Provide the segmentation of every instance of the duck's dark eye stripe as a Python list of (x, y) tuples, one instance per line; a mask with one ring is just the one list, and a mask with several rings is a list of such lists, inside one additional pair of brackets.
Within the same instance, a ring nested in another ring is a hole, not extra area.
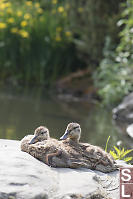
[(77, 126), (73, 128), (73, 130), (77, 128), (79, 128), (79, 126)]
[(80, 127), (78, 126), (77, 126), (72, 129), (68, 131), (70, 132), (75, 129)]
[(43, 131), (43, 132), (40, 133), (42, 134), (47, 133), (47, 131)]

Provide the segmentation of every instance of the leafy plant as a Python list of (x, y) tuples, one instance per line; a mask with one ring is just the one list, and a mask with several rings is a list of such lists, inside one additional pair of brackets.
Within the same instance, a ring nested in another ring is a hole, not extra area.
[(0, 76), (0, 81), (9, 81), (29, 84), (49, 84), (57, 79), (74, 71), (78, 70), (78, 68), (85, 67), (89, 65), (91, 69), (95, 70), (94, 66), (96, 66), (102, 58), (103, 52), (102, 53), (104, 43), (105, 35), (112, 35), (114, 41), (117, 36), (117, 27), (115, 26), (119, 12), (119, 4), (121, 0), (112, 0), (109, 5), (106, 0), (98, 0), (100, 1), (92, 0), (85, 1), (75, 0), (61, 0), (63, 1), (55, 0), (33, 0), (23, 0), (19, 1), (15, 0), (0, 0)]
[(113, 147), (115, 150), (116, 151), (110, 150), (110, 152), (109, 153), (113, 156), (115, 160), (123, 160), (127, 162), (131, 161), (133, 158), (133, 157), (125, 157), (126, 155), (133, 151), (133, 149), (125, 150), (124, 147), (121, 149), (120, 149), (115, 146)]
[[(131, 151), (132, 153), (133, 149), (125, 150), (124, 147), (122, 149), (115, 146), (113, 146), (114, 150), (110, 150), (109, 152), (111, 156), (112, 155), (115, 160), (125, 160), (123, 161), (128, 162), (132, 160), (133, 158), (133, 157), (126, 157), (126, 155), (128, 155)], [(106, 142), (105, 152), (106, 151), (107, 153), (107, 149), (110, 138), (110, 136), (109, 136)]]
[(108, 143), (110, 139), (110, 136), (109, 136), (106, 142), (105, 152), (106, 151), (107, 152)]
[(108, 37), (107, 36), (104, 51), (104, 58), (101, 62), (99, 67), (93, 76), (95, 85), (99, 90), (98, 91), (100, 97), (101, 97), (103, 104), (109, 106), (109, 105), (112, 106), (117, 103), (119, 103), (119, 101), (133, 89), (133, 80), (132, 78), (133, 68), (132, 64), (120, 62), (117, 61), (118, 57), (117, 55), (118, 55), (113, 47), (112, 45), (111, 47), (111, 39)]
[(133, 0), (129, 0), (122, 2), (122, 12), (120, 18), (117, 23), (117, 25), (119, 28), (119, 44), (115, 46), (113, 46), (112, 37), (109, 37), (106, 39), (104, 51), (104, 57), (100, 64), (99, 68), (98, 69), (94, 75), (94, 79), (95, 85), (99, 90), (99, 94), (101, 97), (105, 105), (113, 105), (117, 103), (126, 95), (131, 91), (133, 90), (133, 81), (132, 77), (133, 71), (133, 47), (132, 49), (133, 41)]
[(74, 68), (77, 69), (81, 64), (81, 60), (77, 57), (75, 45), (73, 43), (72, 38), (72, 34), (68, 27), (67, 10), (63, 2), (65, 1), (58, 2), (58, 0), (45, 1), (41, 2), (28, 0), (16, 1), (14, 0), (10, 1), (0, 0), (0, 53), (0, 81), (18, 82), (21, 84), (39, 85), (37, 84), (46, 85), (54, 82), (58, 77), (70, 73)]
[(93, 66), (97, 66), (101, 60), (103, 56), (103, 46), (105, 41), (105, 37), (108, 35), (112, 35), (113, 41), (117, 42), (117, 35), (118, 29), (116, 25), (118, 19), (119, 13), (119, 4), (122, 0), (113, 0), (109, 3), (105, 0), (90, 0), (86, 1), (76, 0), (70, 1), (72, 0), (68, 0), (69, 6), (70, 7), (68, 17), (69, 17), (70, 25), (71, 29), (75, 36), (74, 41), (79, 52), (79, 56), (83, 58), (90, 67), (90, 64), (93, 70)]

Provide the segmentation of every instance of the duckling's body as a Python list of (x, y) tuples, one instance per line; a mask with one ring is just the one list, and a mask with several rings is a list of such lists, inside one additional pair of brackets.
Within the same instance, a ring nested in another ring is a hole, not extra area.
[(47, 140), (45, 140), (31, 144), (31, 140), (36, 136), (32, 135), (26, 135), (21, 141), (21, 150), (28, 153), (34, 157), (40, 160), (46, 164), (53, 167), (72, 167), (72, 165), (70, 159), (70, 150), (72, 154), (73, 153), (74, 153), (73, 147), (68, 145), (66, 141), (59, 141), (55, 139), (49, 137)]
[(33, 139), (34, 135), (29, 135), (25, 136), (21, 141), (21, 144), (20, 145), (21, 151), (28, 152), (29, 142)]
[(77, 123), (69, 123), (66, 129), (65, 134), (59, 139), (64, 140), (68, 140), (69, 144), (70, 142), (72, 146), (73, 144), (75, 149), (82, 157), (82, 161), (87, 162), (87, 165), (91, 165), (89, 166), (93, 169), (99, 170), (103, 172), (109, 172), (117, 169), (117, 166), (115, 165), (115, 161), (111, 155), (103, 150), (103, 149), (97, 146), (92, 145), (87, 143), (81, 143), (79, 142), (81, 134), (81, 129), (79, 124)]
[(92, 151), (95, 149), (93, 145), (87, 146), (87, 150), (84, 150), (84, 146), (80, 144), (76, 146), (71, 143), (72, 142), (64, 141), (58, 141), (53, 139), (53, 140), (42, 141), (42, 142), (30, 145), (28, 149), (28, 153), (34, 157), (40, 160), (46, 164), (53, 167), (75, 168), (86, 168), (98, 170), (106, 173), (109, 172), (113, 171), (117, 169), (113, 161), (106, 153), (104, 154), (98, 151)]

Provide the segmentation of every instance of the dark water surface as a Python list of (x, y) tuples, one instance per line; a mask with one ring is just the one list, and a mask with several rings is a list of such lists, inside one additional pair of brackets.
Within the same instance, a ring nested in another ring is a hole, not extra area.
[(81, 141), (86, 142), (104, 147), (107, 139), (110, 134), (111, 137), (109, 145), (116, 145), (117, 141), (121, 140), (125, 143), (125, 138), (120, 134), (112, 122), (112, 116), (111, 111), (106, 110), (95, 105), (90, 104), (86, 103), (68, 103), (60, 101), (55, 97), (49, 97), (43, 94), (37, 90), (31, 91), (24, 91), (18, 94), (14, 91), (10, 90), (2, 89), (0, 91), (0, 138), (13, 139), (21, 140), (26, 134), (33, 134), (35, 128), (41, 125), (45, 125), (49, 128), (51, 137), (58, 138), (64, 133), (66, 127), (69, 122), (80, 122), (82, 130), (82, 134)]

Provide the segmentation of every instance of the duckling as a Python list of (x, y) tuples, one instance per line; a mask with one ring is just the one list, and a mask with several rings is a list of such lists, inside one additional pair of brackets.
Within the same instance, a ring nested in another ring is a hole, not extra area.
[(81, 128), (79, 124), (77, 123), (69, 123), (67, 126), (66, 130), (64, 134), (60, 139), (61, 140), (67, 140), (67, 143), (73, 145), (79, 153), (81, 153), (84, 158), (84, 160), (89, 159), (92, 164), (92, 168), (98, 170), (99, 170), (99, 167), (103, 169), (101, 170), (108, 170), (108, 171), (112, 169), (112, 170), (116, 170), (117, 168), (116, 164), (115, 166), (115, 161), (111, 155), (103, 150), (103, 149), (97, 146), (92, 145), (87, 143), (79, 143), (79, 142), (81, 135)]
[(28, 150), (29, 145), (32, 144), (33, 144), (40, 141), (46, 140), (50, 138), (49, 133), (49, 132), (48, 128), (44, 126), (39, 126), (41, 127), (36, 128), (34, 132), (34, 135), (28, 135), (24, 137), (21, 141), (21, 150), (27, 152)]
[[(35, 157), (39, 159), (39, 156), (41, 160), (42, 152), (41, 152), (42, 150), (44, 154), (45, 153), (45, 149), (48, 149), (48, 146), (47, 145), (45, 146), (47, 140), (50, 140), (50, 143), (49, 143), (52, 148), (53, 143), (52, 145), (53, 141), (55, 144), (56, 140), (52, 138), (50, 138), (50, 137), (48, 128), (44, 126), (39, 126), (41, 127), (36, 128), (34, 132), (34, 135), (28, 135), (24, 137), (21, 141), (21, 150), (30, 154)], [(58, 151), (48, 154), (44, 155), (45, 159), (45, 163), (49, 165), (48, 158), (53, 156), (57, 156), (59, 152)], [(40, 153), (37, 153), (38, 152)], [(38, 155), (35, 155), (36, 154)]]

